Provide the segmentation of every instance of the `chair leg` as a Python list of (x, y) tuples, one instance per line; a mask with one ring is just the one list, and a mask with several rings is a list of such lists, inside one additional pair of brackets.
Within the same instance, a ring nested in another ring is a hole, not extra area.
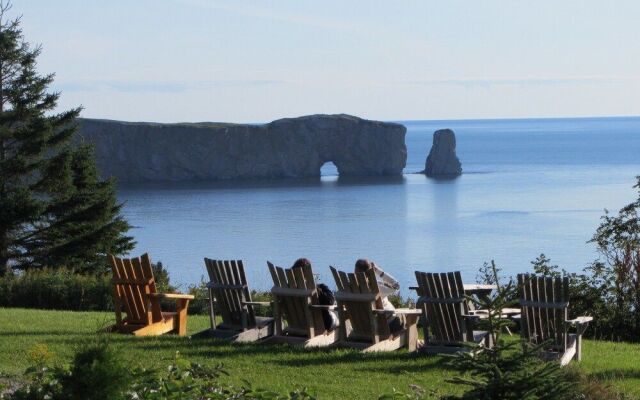
[(338, 335), (338, 341), (343, 342), (341, 341), (346, 341), (347, 337), (347, 328), (346, 323), (347, 325), (346, 311), (345, 311), (341, 302), (337, 302), (337, 309), (339, 318)]
[(174, 319), (174, 330), (178, 335), (182, 336), (186, 335), (187, 315), (189, 300), (187, 299), (178, 299), (176, 309), (177, 314)]
[(214, 308), (214, 301), (213, 290), (210, 288), (208, 289), (209, 293), (209, 311), (211, 327), (212, 331), (216, 329), (215, 313)]
[(282, 334), (283, 327), (282, 326), (282, 317), (281, 313), (280, 306), (277, 296), (274, 296), (274, 298), (272, 304), (274, 320), (275, 335), (277, 336), (281, 336)]
[(417, 316), (407, 316), (406, 321), (407, 348), (410, 353), (417, 350), (418, 331), (417, 324)]
[(582, 353), (581, 349), (582, 343), (582, 335), (580, 334), (578, 334), (576, 338), (576, 349), (575, 360), (577, 361), (581, 361), (582, 357)]
[(242, 330), (243, 332), (247, 330), (248, 328), (248, 310), (245, 305), (242, 311), (241, 316), (241, 322)]

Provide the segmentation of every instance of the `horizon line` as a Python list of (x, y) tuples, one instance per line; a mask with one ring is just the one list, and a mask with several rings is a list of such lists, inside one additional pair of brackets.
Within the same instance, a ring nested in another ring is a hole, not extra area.
[(192, 124), (215, 123), (221, 124), (250, 125), (258, 125), (267, 124), (282, 119), (297, 118), (316, 115), (348, 115), (367, 120), (394, 123), (429, 122), (455, 122), (478, 121), (506, 121), (529, 120), (561, 120), (606, 119), (640, 118), (640, 114), (632, 115), (615, 115), (593, 116), (571, 116), (557, 117), (553, 116), (543, 117), (492, 117), (470, 118), (466, 117), (458, 118), (413, 119), (376, 119), (366, 118), (351, 114), (345, 113), (313, 113), (294, 116), (276, 118), (269, 121), (255, 122), (241, 122), (219, 121), (185, 121), (163, 122), (144, 120), (131, 120), (97, 117), (80, 117), (77, 119), (100, 120), (133, 123), (173, 124)]

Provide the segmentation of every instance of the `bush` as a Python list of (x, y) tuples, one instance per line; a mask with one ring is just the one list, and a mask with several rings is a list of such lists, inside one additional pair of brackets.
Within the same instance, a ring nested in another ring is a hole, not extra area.
[(43, 269), (27, 271), (21, 273), (0, 278), (0, 307), (13, 307), (68, 310), (113, 310), (111, 277), (106, 275), (79, 274), (67, 269)]
[(75, 355), (71, 368), (67, 371), (62, 371), (58, 374), (61, 387), (61, 398), (90, 400), (111, 399), (120, 399), (130, 382), (132, 377), (128, 368), (118, 357), (116, 353), (109, 347), (105, 341), (99, 341), (98, 343), (86, 346)]
[(399, 308), (415, 308), (416, 306), (416, 301), (414, 298), (408, 297), (405, 298), (398, 294), (396, 294), (388, 296), (388, 299), (394, 307)]
[[(80, 311), (113, 311), (113, 287), (111, 281), (111, 273), (101, 274), (79, 273), (73, 269), (59, 268), (54, 269), (45, 268), (41, 269), (31, 269), (21, 272), (0, 277), (0, 307), (12, 307), (46, 309)], [(152, 266), (158, 292), (175, 292), (176, 288), (170, 284), (169, 274), (160, 261)], [(166, 299), (167, 306), (172, 306), (176, 303)]]

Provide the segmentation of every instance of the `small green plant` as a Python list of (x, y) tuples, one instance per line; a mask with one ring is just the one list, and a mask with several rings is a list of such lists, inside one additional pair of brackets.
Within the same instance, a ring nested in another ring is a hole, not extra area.
[(402, 296), (398, 294), (393, 294), (395, 295), (390, 295), (388, 298), (394, 307), (399, 308), (415, 308), (416, 304), (416, 302), (414, 298), (408, 297), (402, 297)]
[(42, 368), (51, 364), (55, 356), (50, 350), (46, 344), (38, 343), (31, 347), (27, 352), (27, 356), (31, 363), (38, 368)]
[(66, 371), (59, 371), (58, 376), (61, 386), (61, 398), (84, 400), (121, 399), (132, 379), (131, 373), (127, 367), (103, 338), (99, 338), (97, 342), (87, 345), (76, 354), (70, 369)]

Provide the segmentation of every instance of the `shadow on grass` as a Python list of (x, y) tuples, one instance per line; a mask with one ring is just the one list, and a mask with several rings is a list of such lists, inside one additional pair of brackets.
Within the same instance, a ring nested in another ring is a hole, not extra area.
[[(109, 343), (121, 350), (132, 349), (151, 353), (166, 352), (167, 357), (178, 352), (187, 358), (196, 357), (218, 361), (256, 357), (268, 358), (270, 363), (286, 367), (325, 366), (344, 364), (361, 371), (392, 373), (401, 373), (417, 369), (421, 371), (430, 370), (447, 370), (452, 369), (446, 363), (446, 357), (423, 355), (402, 350), (398, 351), (371, 353), (363, 353), (359, 350), (339, 347), (330, 347), (305, 349), (299, 346), (286, 344), (252, 343), (235, 343), (216, 338), (194, 338), (169, 335), (150, 337), (136, 337), (131, 335), (116, 333), (106, 333)], [(5, 335), (14, 335), (53, 336), (46, 342), (72, 346), (90, 339), (83, 333), (71, 334), (67, 331), (21, 332), (23, 331)]]
[(41, 331), (18, 331), (4, 332), (0, 332), (0, 337), (24, 336), (68, 336), (73, 335), (73, 332), (60, 330), (52, 330), (48, 331), (45, 330)]
[[(357, 350), (337, 347), (312, 348), (306, 349), (299, 346), (284, 344), (252, 343), (233, 343), (219, 339), (211, 338), (195, 340), (177, 337), (162, 337), (151, 340), (136, 338), (125, 338), (117, 340), (114, 344), (125, 346), (134, 346), (138, 349), (149, 351), (179, 351), (184, 357), (201, 357), (215, 360), (263, 356), (271, 358), (270, 362), (281, 366), (292, 367), (318, 366), (342, 364), (361, 365), (356, 369), (363, 370), (399, 373), (418, 367), (422, 370), (429, 369), (449, 369), (444, 357), (422, 355), (400, 351), (373, 353), (363, 353)], [(412, 362), (410, 366), (405, 365), (408, 361)]]

